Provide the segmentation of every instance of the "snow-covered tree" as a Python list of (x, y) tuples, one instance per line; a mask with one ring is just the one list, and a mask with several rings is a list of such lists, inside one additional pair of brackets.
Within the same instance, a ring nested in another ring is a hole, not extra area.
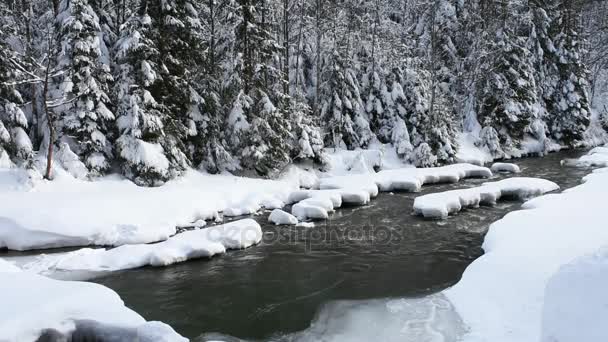
[(14, 63), (18, 60), (18, 56), (12, 46), (8, 43), (8, 39), (11, 35), (10, 21), (6, 19), (10, 13), (5, 4), (0, 4), (0, 36), (0, 156), (5, 153), (15, 162), (22, 163), (27, 161), (32, 158), (33, 148), (30, 139), (27, 133), (28, 127), (28, 121), (21, 107), (24, 101), (21, 94), (15, 85), (23, 76)]
[[(488, 56), (488, 63), (485, 67), (481, 81), (478, 85), (478, 95), (479, 107), (477, 111), (479, 121), (485, 131), (481, 137), (482, 145), (487, 146), (496, 158), (503, 158), (502, 148), (508, 152), (516, 149), (530, 128), (530, 124), (538, 117), (538, 98), (533, 70), (531, 53), (527, 50), (525, 38), (517, 36), (512, 30), (505, 27), (497, 31), (489, 49), (494, 53)], [(496, 141), (497, 136), (501, 148), (497, 148)]]
[(268, 175), (280, 170), (290, 161), (290, 151), (286, 143), (290, 135), (291, 127), (286, 114), (288, 103), (282, 82), (283, 78), (278, 62), (281, 47), (271, 33), (269, 24), (270, 14), (267, 2), (259, 0), (239, 0), (234, 6), (233, 14), (236, 18), (234, 27), (235, 33), (234, 51), (236, 57), (230, 69), (231, 77), (230, 89), (235, 95), (231, 112), (228, 119), (233, 148), (239, 152), (240, 161), (243, 167), (256, 170), (259, 174)]
[(575, 146), (581, 143), (584, 132), (589, 125), (590, 105), (587, 89), (588, 72), (582, 61), (584, 54), (584, 40), (580, 35), (580, 1), (551, 1), (545, 2), (536, 0), (531, 2), (533, 13), (533, 21), (534, 29), (532, 39), (537, 57), (538, 81), (544, 104), (543, 108), (546, 112), (545, 118), (551, 137), (560, 142)]
[(59, 88), (63, 90), (70, 102), (61, 108), (61, 129), (60, 136), (62, 140), (69, 142), (73, 151), (82, 158), (89, 170), (94, 174), (102, 174), (109, 171), (113, 157), (111, 142), (115, 117), (111, 107), (111, 101), (108, 95), (110, 85), (113, 80), (107, 58), (102, 59), (102, 47), (106, 44), (99, 39), (103, 34), (99, 23), (99, 19), (87, 0), (62, 0), (60, 7), (60, 12), (57, 17), (57, 21), (61, 51), (58, 64), (66, 72), (60, 80)]
[(117, 141), (117, 151), (125, 174), (139, 184), (150, 185), (159, 184), (176, 176), (190, 164), (185, 145), (187, 139), (196, 134), (194, 119), (201, 101), (192, 90), (188, 81), (189, 76), (187, 67), (197, 62), (199, 53), (195, 28), (199, 23), (196, 11), (189, 1), (181, 0), (142, 0), (137, 15), (130, 18), (122, 30), (122, 35), (117, 44), (117, 86), (116, 95), (119, 100), (117, 113), (119, 134)]
[(327, 146), (336, 147), (344, 147), (349, 149), (364, 148), (375, 138), (371, 129), (360, 91), (360, 86), (355, 71), (347, 66), (349, 63), (336, 49), (330, 57), (327, 74), (324, 78), (328, 82), (324, 85), (322, 95), (321, 118), (326, 123), (325, 132), (325, 141)]

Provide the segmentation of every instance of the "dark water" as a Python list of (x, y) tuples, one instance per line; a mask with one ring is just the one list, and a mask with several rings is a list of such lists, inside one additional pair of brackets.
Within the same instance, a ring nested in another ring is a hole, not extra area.
[[(446, 220), (430, 221), (412, 215), (413, 199), (422, 194), (478, 185), (488, 180), (470, 179), (458, 184), (429, 186), (420, 194), (402, 193), (382, 194), (368, 206), (339, 209), (328, 222), (316, 223), (315, 228), (275, 227), (266, 223), (267, 214), (257, 216), (265, 232), (263, 243), (247, 250), (237, 251), (209, 260), (196, 260), (164, 268), (146, 268), (116, 273), (93, 281), (115, 289), (129, 306), (149, 320), (159, 320), (167, 323), (184, 336), (192, 338), (204, 333), (215, 332), (247, 339), (263, 339), (307, 328), (319, 308), (325, 303), (335, 300), (419, 296), (439, 291), (456, 283), (467, 266), (483, 253), (481, 246), (485, 232), (491, 223), (520, 206), (519, 202), (503, 202), (494, 207), (466, 210)], [(543, 158), (528, 158), (515, 161), (524, 171), (519, 176), (539, 177), (555, 181), (564, 189), (577, 185), (587, 171), (559, 166), (561, 159), (579, 157), (581, 152), (572, 151), (553, 154)]]

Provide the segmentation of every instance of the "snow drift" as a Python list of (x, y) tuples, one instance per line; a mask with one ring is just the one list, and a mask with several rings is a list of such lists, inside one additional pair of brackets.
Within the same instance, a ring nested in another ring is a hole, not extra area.
[(559, 186), (553, 182), (544, 179), (520, 177), (516, 177), (490, 183), (486, 183), (479, 187), (434, 193), (416, 198), (414, 204), (414, 210), (416, 214), (429, 218), (446, 218), (451, 214), (457, 213), (464, 208), (477, 207), (480, 205), (494, 205), (499, 200), (504, 197), (520, 199), (525, 199), (547, 193), (553, 191), (558, 190)]

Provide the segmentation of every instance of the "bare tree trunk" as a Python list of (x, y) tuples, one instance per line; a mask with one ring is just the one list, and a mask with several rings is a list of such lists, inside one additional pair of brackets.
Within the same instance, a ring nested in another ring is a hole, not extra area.
[(208, 56), (209, 62), (208, 64), (210, 69), (213, 70), (213, 74), (215, 74), (215, 44), (216, 46), (215, 39), (215, 19), (216, 21), (215, 14), (215, 0), (209, 0), (208, 3), (210, 14), (209, 13), (210, 39), (210, 43)]
[(300, 1), (300, 17), (298, 37), (297, 45), (296, 60), (295, 86), (296, 91), (297, 90), (299, 85), (300, 68), (301, 46), (302, 38), (303, 34), (304, 20), (304, 1)]
[(49, 138), (47, 156), (47, 165), (46, 172), (44, 178), (48, 180), (52, 180), (52, 171), (53, 149), (55, 138), (54, 120), (48, 106), (48, 91), (51, 59), (49, 55), (46, 66), (43, 93), (43, 100), (44, 108), (46, 115), (49, 132)]
[(60, 0), (50, 0), (52, 1), (52, 5), (55, 17), (56, 16), (59, 14), (59, 10)]
[(289, 45), (290, 35), (289, 31), (290, 27), (289, 22), (289, 0), (283, 0), (283, 34), (284, 62), (284, 71), (283, 69), (284, 77), (284, 93), (289, 96), (290, 90), (290, 74), (289, 76), (290, 68), (290, 56)]
[(377, 33), (377, 27), (379, 24), (379, 0), (375, 0), (374, 19), (373, 23), (372, 36), (372, 57), (371, 55), (372, 61), (372, 78), (375, 73), (376, 69), (376, 56), (375, 58), (376, 53)]
[(321, 19), (323, 0), (316, 0), (316, 50), (316, 83), (315, 87), (314, 110), (315, 114), (319, 115), (319, 102), (321, 79), (321, 63), (322, 49), (321, 44), (323, 32), (322, 29)]

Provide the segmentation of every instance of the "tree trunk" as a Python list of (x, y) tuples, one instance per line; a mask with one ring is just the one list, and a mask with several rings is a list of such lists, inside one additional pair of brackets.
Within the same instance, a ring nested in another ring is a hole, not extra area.
[(48, 58), (45, 73), (45, 77), (43, 91), (43, 100), (44, 108), (46, 115), (49, 132), (49, 138), (47, 156), (47, 163), (46, 172), (44, 178), (48, 180), (52, 180), (52, 172), (53, 150), (55, 138), (55, 133), (53, 116), (50, 111), (48, 107), (48, 92), (51, 58)]
[(290, 64), (289, 38), (290, 40), (289, 29), (290, 29), (289, 22), (289, 0), (283, 0), (283, 34), (284, 60), (284, 71), (283, 69), (284, 77), (284, 94), (289, 96), (290, 90), (290, 79), (289, 75), (290, 67), (289, 62)]

